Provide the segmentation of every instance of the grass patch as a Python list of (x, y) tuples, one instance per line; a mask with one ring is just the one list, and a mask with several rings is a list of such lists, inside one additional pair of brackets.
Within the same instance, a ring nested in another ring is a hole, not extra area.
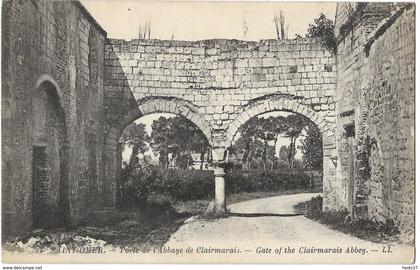
[(211, 201), (212, 200), (197, 200), (193, 201), (178, 201), (173, 204), (173, 206), (174, 210), (178, 213), (186, 213), (194, 215), (201, 214), (205, 212)]
[(370, 220), (351, 220), (348, 210), (322, 212), (322, 196), (317, 196), (308, 201), (300, 203), (294, 206), (296, 210), (306, 212), (305, 216), (338, 231), (355, 236), (362, 239), (377, 243), (383, 243), (398, 242), (400, 232), (399, 232), (398, 228), (392, 220), (387, 220), (386, 222), (382, 222)]

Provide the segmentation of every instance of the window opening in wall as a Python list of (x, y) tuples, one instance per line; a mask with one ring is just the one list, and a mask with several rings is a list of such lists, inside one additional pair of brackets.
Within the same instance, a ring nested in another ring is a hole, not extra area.
[(346, 136), (347, 137), (355, 137), (355, 125), (353, 124), (347, 124), (349, 125), (345, 125), (344, 128)]
[(350, 110), (340, 113), (341, 120), (345, 133), (345, 137), (355, 137), (355, 128), (354, 113), (354, 109)]

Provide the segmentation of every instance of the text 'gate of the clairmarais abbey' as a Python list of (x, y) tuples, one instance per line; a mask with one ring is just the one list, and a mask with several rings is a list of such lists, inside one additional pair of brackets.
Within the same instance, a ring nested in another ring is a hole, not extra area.
[[(163, 40), (135, 40), (129, 41), (109, 39), (103, 29), (78, 1), (4, 1), (2, 9), (2, 227), (5, 235), (19, 234), (34, 227), (60, 226), (64, 223), (79, 224), (91, 213), (104, 213), (115, 210), (117, 180), (121, 162), (120, 137), (126, 126), (144, 115), (156, 113), (170, 113), (183, 116), (195, 123), (206, 136), (212, 148), (212, 166), (215, 178), (215, 211), (225, 211), (224, 165), (227, 161), (232, 140), (241, 125), (254, 116), (273, 111), (283, 111), (301, 114), (313, 122), (322, 133), (323, 153), (323, 211), (348, 209), (354, 218), (367, 218), (382, 221), (392, 219), (399, 225), (404, 241), (412, 241), (414, 230), (414, 6), (409, 4), (375, 3), (355, 4), (341, 3), (337, 5), (336, 24), (337, 51), (333, 52), (325, 48), (318, 39), (266, 40), (255, 42), (232, 40), (179, 41)], [(350, 8), (355, 11), (352, 18), (346, 10)]]

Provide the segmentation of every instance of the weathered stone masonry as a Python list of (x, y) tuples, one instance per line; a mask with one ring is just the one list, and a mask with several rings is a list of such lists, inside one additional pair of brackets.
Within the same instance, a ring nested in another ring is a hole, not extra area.
[(250, 118), (269, 111), (287, 111), (302, 114), (315, 123), (323, 134), (323, 184), (324, 210), (349, 209), (353, 218), (392, 219), (400, 226), (404, 241), (413, 241), (414, 218), (414, 7), (405, 4), (359, 3), (338, 5), (336, 17), (337, 55), (332, 55), (316, 39), (270, 40), (251, 42), (232, 40), (210, 40), (191, 42), (159, 40), (134, 40), (130, 41), (107, 39), (106, 34), (78, 1), (4, 1), (2, 9), (2, 224), (4, 235), (17, 234), (37, 227), (62, 226), (64, 221), (78, 224), (96, 210), (114, 209), (117, 177), (120, 167), (119, 139), (125, 127), (140, 117), (148, 114), (164, 112), (185, 116), (197, 125), (207, 137), (213, 149), (216, 197), (216, 210), (224, 210), (224, 163), (227, 159), (228, 149), (238, 128)]
[[(355, 6), (356, 18), (348, 18), (339, 14), (349, 14), (347, 4), (340, 4), (337, 9), (336, 32), (339, 41), (337, 52), (337, 144), (339, 157), (338, 170), (338, 181), (340, 177), (345, 184), (354, 179), (354, 192), (350, 186), (342, 190), (346, 191), (348, 209), (353, 210), (354, 217), (375, 219), (381, 221), (392, 219), (399, 225), (403, 235), (403, 240), (409, 242), (413, 241), (414, 227), (414, 110), (415, 30), (414, 7), (403, 3), (398, 6), (391, 4), (370, 3), (366, 5)], [(349, 134), (348, 129), (353, 129), (355, 134)], [(350, 25), (349, 20), (354, 20)]]
[[(217, 163), (225, 162), (224, 152), (231, 143), (234, 135), (240, 126), (252, 117), (267, 112), (281, 110), (296, 112), (306, 116), (316, 124), (323, 134), (325, 194), (330, 194), (335, 184), (335, 167), (330, 159), (335, 153), (335, 58), (314, 39), (284, 40), (270, 40), (255, 42), (248, 42), (233, 40), (209, 40), (193, 42), (153, 40), (135, 40), (128, 42), (121, 40), (110, 40), (106, 47), (105, 58), (105, 92), (107, 103), (108, 116), (113, 124), (109, 140), (110, 153), (114, 153), (119, 138), (126, 125), (146, 114), (160, 112), (168, 112), (183, 115), (200, 127), (214, 148), (213, 157)], [(337, 202), (330, 200), (327, 195), (325, 205), (328, 209), (337, 207)], [(116, 172), (110, 172), (109, 180), (116, 176)], [(106, 168), (117, 168), (114, 163)]]
[(104, 133), (104, 93), (103, 89), (105, 32), (78, 2), (50, 1), (4, 1), (2, 9), (2, 200), (2, 226), (4, 234), (14, 234), (31, 229), (31, 226), (40, 227), (62, 225), (64, 218), (75, 224), (87, 216), (90, 211), (102, 207), (103, 203), (101, 197), (92, 195), (101, 194), (102, 149)]

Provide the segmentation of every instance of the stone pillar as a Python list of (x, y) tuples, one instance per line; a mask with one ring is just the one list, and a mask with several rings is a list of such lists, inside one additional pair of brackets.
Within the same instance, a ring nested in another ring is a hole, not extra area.
[(214, 168), (215, 182), (215, 196), (214, 209), (216, 213), (224, 213), (226, 210), (226, 206), (225, 185), (225, 181), (224, 174), (225, 176), (224, 168), (219, 165)]
[(215, 179), (215, 192), (214, 209), (213, 209), (215, 213), (224, 213), (226, 210), (225, 182), (225, 177), (224, 164), (227, 158), (227, 149), (222, 146), (217, 146), (212, 149), (213, 167)]

